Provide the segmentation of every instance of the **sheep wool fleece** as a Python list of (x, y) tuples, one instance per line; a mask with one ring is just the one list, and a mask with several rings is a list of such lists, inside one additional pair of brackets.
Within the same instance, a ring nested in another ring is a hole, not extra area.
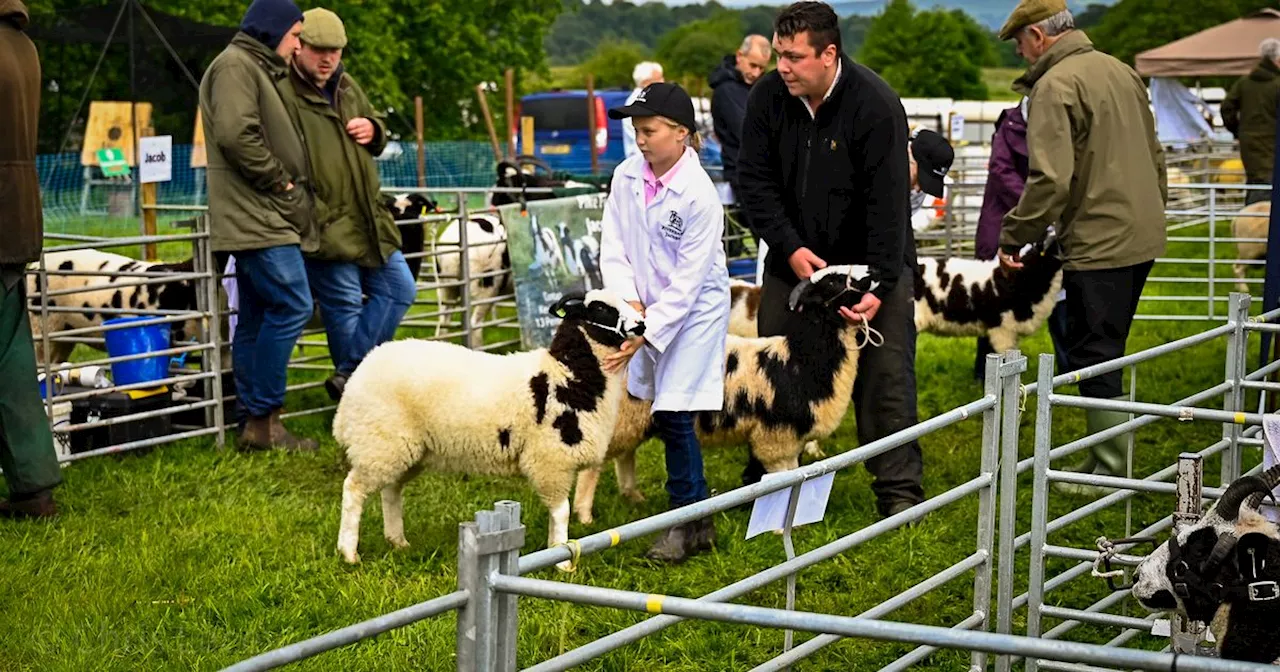
[(644, 169), (647, 163), (641, 154), (624, 161), (615, 172), (603, 217), (600, 262), (605, 286), (629, 301), (638, 301), (645, 306), (646, 344), (629, 363), (628, 390), (637, 397), (654, 400), (653, 411), (722, 410), (724, 393), (724, 357), (731, 302), (723, 243), (723, 209), (713, 184), (698, 162), (696, 151), (687, 147), (684, 156), (661, 180), (665, 183), (646, 206)]

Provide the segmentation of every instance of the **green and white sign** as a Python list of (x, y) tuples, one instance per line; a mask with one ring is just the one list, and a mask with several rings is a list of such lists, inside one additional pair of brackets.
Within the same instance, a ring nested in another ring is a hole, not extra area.
[(524, 213), (518, 203), (499, 207), (500, 217), (506, 229), (523, 347), (529, 349), (548, 346), (560, 321), (548, 313), (548, 308), (568, 293), (604, 288), (599, 263), (599, 243), (605, 196), (601, 192), (587, 195), (530, 201)]
[(105, 148), (97, 151), (97, 157), (100, 169), (105, 177), (113, 177), (126, 176), (130, 174), (130, 167), (124, 158), (123, 151), (117, 148)]

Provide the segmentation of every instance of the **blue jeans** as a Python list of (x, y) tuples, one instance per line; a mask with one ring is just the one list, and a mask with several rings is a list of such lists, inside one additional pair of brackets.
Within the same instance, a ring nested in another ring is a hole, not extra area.
[(709, 498), (709, 490), (705, 478), (700, 447), (694, 428), (694, 413), (686, 411), (656, 411), (653, 415), (659, 433), (665, 444), (665, 458), (667, 474), (666, 488), (669, 496), (669, 508), (676, 508)]
[[(411, 306), (416, 295), (416, 286), (402, 253), (396, 250), (380, 268), (364, 268), (354, 263), (307, 260), (306, 264), (311, 290), (320, 306), (332, 360), (338, 374), (349, 376), (370, 351), (379, 344), (392, 339), (401, 320)], [(367, 302), (362, 302), (362, 295), (367, 295)]]
[(238, 398), (243, 410), (253, 417), (264, 417), (283, 407), (287, 380), (287, 364), (298, 338), (312, 315), (313, 303), (308, 285), (304, 261), (298, 245), (288, 245), (255, 250), (234, 251), (239, 298), (239, 315), (233, 342), (233, 365)]

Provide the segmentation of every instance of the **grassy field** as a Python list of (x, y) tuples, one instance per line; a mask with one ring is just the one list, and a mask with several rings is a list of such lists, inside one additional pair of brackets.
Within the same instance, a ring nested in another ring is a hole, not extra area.
[[(528, 532), (525, 553), (544, 546), (547, 514), (523, 480), (425, 473), (406, 488), (406, 535), (412, 547), (396, 552), (381, 538), (380, 503), (371, 498), (362, 528), (361, 565), (348, 568), (335, 554), (343, 464), (326, 415), (301, 418), (292, 426), (322, 443), (316, 455), (244, 454), (195, 441), (159, 448), (149, 454), (93, 459), (69, 465), (57, 496), (64, 515), (52, 522), (0, 523), (0, 670), (213, 670), (255, 654), (454, 591), (457, 524), (502, 498), (521, 501)], [(854, 615), (936, 573), (973, 552), (977, 503), (971, 498), (934, 514), (917, 527), (891, 533), (799, 575), (797, 609)], [(716, 549), (673, 569), (645, 561), (646, 539), (585, 559), (578, 573), (568, 577), (547, 570), (537, 576), (617, 588), (697, 597), (784, 559), (780, 538), (767, 534), (744, 541), (748, 512), (718, 514)], [(581, 670), (746, 670), (781, 651), (781, 631), (688, 622), (606, 656)], [(298, 664), (298, 670), (452, 670), (454, 619), (447, 614)], [(524, 667), (643, 619), (639, 614), (522, 599), (518, 661)], [(924, 420), (982, 395), (972, 377), (973, 341), (922, 336), (918, 343), (919, 416)], [(1170, 402), (1222, 381), (1225, 343), (1216, 341), (1139, 369), (1139, 397), (1143, 401)], [(860, 467), (839, 473), (825, 519), (796, 532), (797, 553), (812, 549), (877, 521), (867, 472)], [(926, 493), (932, 497), (977, 475), (982, 420), (975, 418), (923, 439)], [(661, 445), (653, 442), (640, 451), (640, 485), (650, 498), (637, 506), (621, 500), (611, 474), (602, 478), (593, 526), (571, 525), (570, 536), (582, 536), (665, 510)], [(1221, 437), (1221, 426), (1163, 421), (1138, 431), (1135, 473), (1147, 474)], [(846, 639), (794, 668), (800, 670), (875, 670), (913, 647)], [(972, 613), (972, 586), (967, 577), (894, 613), (891, 619), (951, 626)], [(1090, 549), (1096, 536), (1126, 534), (1123, 509), (1052, 534), (1049, 542)], [(707, 449), (706, 470), (712, 489), (723, 492), (738, 485), (746, 449)], [(1203, 329), (1207, 324), (1138, 322), (1128, 345), (1132, 353)], [(1085, 577), (1050, 595), (1050, 603), (1081, 608), (1107, 592), (1100, 581)], [(1173, 498), (1143, 495), (1135, 500), (1131, 522), (1135, 531), (1169, 514)], [(1055, 414), (1055, 446), (1084, 433), (1083, 413), (1064, 410)], [(968, 654), (942, 651), (916, 668), (941, 671), (967, 668)], [(830, 454), (857, 446), (853, 413), (824, 447)], [(785, 604), (781, 584), (754, 593), (740, 602), (777, 608)], [(1024, 381), (1035, 380), (1035, 356), (1052, 349), (1043, 331), (1021, 347), (1034, 361)], [(1019, 532), (1028, 528), (1030, 487), (1024, 478), (1019, 493)], [(1022, 418), (1022, 456), (1030, 455), (1034, 400)], [(1088, 501), (1052, 495), (1049, 508), (1055, 517)], [(290, 399), (290, 410), (320, 403), (323, 392), (312, 391)], [(1102, 642), (1114, 634), (1081, 627), (1072, 638)], [(1190, 256), (1197, 246), (1171, 245), (1170, 256)], [(1206, 483), (1217, 484), (1217, 460), (1209, 460)], [(1202, 306), (1158, 305), (1185, 314)], [(1194, 285), (1169, 289), (1186, 295), (1202, 290)], [(490, 342), (511, 337), (510, 332), (485, 334)], [(1070, 565), (1051, 561), (1050, 576)], [(1157, 648), (1163, 643), (1147, 638), (1141, 645)]]
[(1016, 78), (1022, 75), (1024, 69), (1014, 68), (983, 68), (983, 80), (987, 87), (989, 99), (995, 101), (1015, 101), (1020, 100), (1020, 95), (1011, 90), (1011, 85)]

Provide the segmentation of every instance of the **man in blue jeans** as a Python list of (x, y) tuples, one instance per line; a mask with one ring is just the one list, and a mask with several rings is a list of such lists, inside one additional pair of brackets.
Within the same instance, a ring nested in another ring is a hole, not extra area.
[(339, 400), (348, 377), (373, 347), (391, 338), (415, 297), (416, 285), (401, 251), (401, 235), (390, 213), (381, 203), (375, 156), (381, 153), (388, 139), (384, 123), (354, 79), (342, 67), (341, 58), (348, 41), (341, 18), (329, 10), (317, 8), (306, 11), (298, 50), (291, 67), (285, 95), (288, 107), (303, 135), (313, 170), (312, 182), (316, 196), (316, 221), (321, 233), (319, 249), (307, 255), (306, 264), (312, 291), (319, 303), (336, 372), (324, 384), (332, 399)]
[(200, 86), (199, 99), (207, 144), (210, 235), (214, 252), (230, 252), (235, 256), (240, 306), (232, 353), (238, 400), (247, 417), (238, 439), (239, 447), (253, 449), (316, 450), (316, 441), (292, 436), (279, 421), (285, 397), (288, 359), (314, 308), (302, 255), (318, 248), (307, 159), (300, 134), (280, 95), (302, 27), (302, 13), (291, 0), (254, 0), (242, 19), (239, 33), (207, 69)]

